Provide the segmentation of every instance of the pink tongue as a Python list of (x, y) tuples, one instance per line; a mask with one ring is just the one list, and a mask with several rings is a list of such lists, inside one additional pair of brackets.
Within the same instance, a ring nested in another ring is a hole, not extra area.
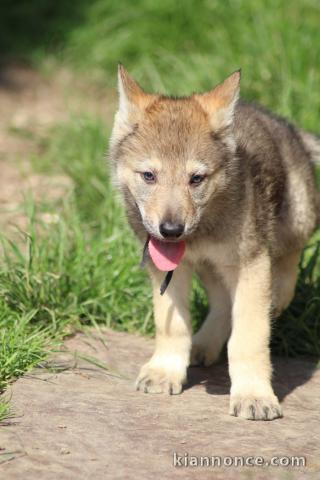
[(151, 237), (148, 244), (149, 252), (152, 259), (157, 268), (162, 271), (170, 271), (175, 269), (179, 264), (184, 254), (185, 250), (185, 242), (181, 241), (176, 243), (163, 242)]

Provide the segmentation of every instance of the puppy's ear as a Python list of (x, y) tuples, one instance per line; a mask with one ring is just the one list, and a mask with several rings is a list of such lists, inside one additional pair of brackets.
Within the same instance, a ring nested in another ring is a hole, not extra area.
[(211, 127), (213, 130), (217, 131), (231, 125), (233, 121), (234, 113), (237, 102), (239, 98), (240, 90), (240, 85), (241, 71), (239, 70), (232, 74), (224, 81), (208, 92), (201, 94), (196, 94), (195, 97), (205, 111), (209, 115)]
[(129, 74), (122, 64), (118, 64), (118, 81), (119, 103), (119, 115), (123, 121), (133, 122), (137, 121), (138, 117), (149, 104), (151, 101), (153, 96), (145, 92), (133, 78)]

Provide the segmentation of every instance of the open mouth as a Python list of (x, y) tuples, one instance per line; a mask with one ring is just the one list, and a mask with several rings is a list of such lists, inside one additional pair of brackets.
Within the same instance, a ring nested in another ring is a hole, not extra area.
[(148, 248), (150, 256), (153, 262), (157, 268), (161, 271), (167, 272), (172, 271), (176, 269), (180, 263), (184, 255), (186, 246), (184, 240), (172, 242), (159, 240), (153, 237), (150, 237), (148, 243)]

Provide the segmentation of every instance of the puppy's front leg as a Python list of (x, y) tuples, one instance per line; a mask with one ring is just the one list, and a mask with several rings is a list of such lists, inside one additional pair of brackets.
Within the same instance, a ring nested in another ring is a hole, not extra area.
[(192, 272), (186, 267), (180, 265), (175, 271), (172, 281), (163, 296), (160, 295), (160, 286), (165, 274), (154, 270), (150, 272), (153, 285), (154, 314), (156, 326), (156, 346), (155, 351), (149, 362), (142, 367), (136, 383), (136, 388), (147, 393), (160, 393), (179, 394), (182, 390), (182, 386), (185, 382), (187, 369), (190, 361), (191, 339), (192, 334), (191, 329), (189, 307), (189, 294), (192, 276)]
[(281, 416), (281, 409), (277, 398), (274, 394), (271, 384), (271, 376), (272, 372), (269, 347), (271, 324), (270, 312), (272, 299), (271, 288), (271, 260), (266, 252), (260, 255), (240, 269), (237, 283), (234, 291), (233, 320), (232, 332), (228, 346), (229, 368), (232, 384), (231, 389), (230, 414), (254, 420), (270, 420)]

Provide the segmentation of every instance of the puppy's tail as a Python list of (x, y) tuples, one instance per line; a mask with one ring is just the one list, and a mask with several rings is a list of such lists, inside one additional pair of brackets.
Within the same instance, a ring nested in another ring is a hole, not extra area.
[(300, 137), (301, 137), (304, 144), (311, 157), (311, 161), (315, 164), (320, 165), (320, 136), (317, 135), (312, 133), (307, 132), (303, 130), (299, 130)]

